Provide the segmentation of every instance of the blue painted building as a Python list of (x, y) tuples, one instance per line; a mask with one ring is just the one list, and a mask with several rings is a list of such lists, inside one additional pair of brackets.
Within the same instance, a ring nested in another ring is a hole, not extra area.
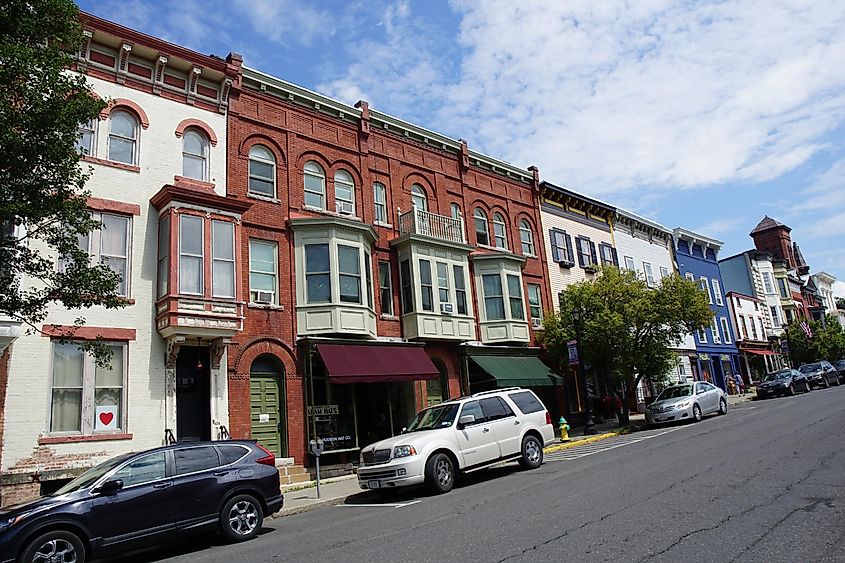
[(698, 380), (708, 380), (726, 391), (726, 378), (738, 373), (740, 369), (740, 361), (734, 333), (718, 262), (718, 254), (723, 242), (677, 227), (673, 232), (677, 265), (681, 276), (697, 282), (706, 293), (715, 317), (711, 327), (697, 332), (693, 335), (696, 349), (695, 357), (691, 358), (693, 362), (694, 378)]

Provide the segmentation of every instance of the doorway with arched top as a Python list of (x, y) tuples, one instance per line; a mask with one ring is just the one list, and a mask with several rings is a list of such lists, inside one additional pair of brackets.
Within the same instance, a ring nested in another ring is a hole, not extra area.
[(449, 398), (448, 371), (444, 362), (438, 358), (432, 358), (432, 362), (439, 372), (439, 378), (426, 380), (426, 408), (441, 403)]
[(274, 356), (270, 354), (265, 354), (256, 358), (253, 362), (250, 369), (250, 407), (251, 437), (278, 457), (285, 457), (287, 453), (285, 400), (285, 373), (283, 364)]

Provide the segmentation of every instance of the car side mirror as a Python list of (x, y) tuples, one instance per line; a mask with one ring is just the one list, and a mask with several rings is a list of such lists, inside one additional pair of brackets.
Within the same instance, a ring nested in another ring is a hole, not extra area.
[(102, 495), (107, 495), (115, 493), (123, 488), (124, 484), (123, 480), (119, 479), (112, 479), (114, 480), (109, 480), (104, 483), (98, 488), (97, 492)]
[(475, 416), (471, 414), (467, 414), (469, 415), (464, 415), (459, 418), (458, 425), (459, 428), (462, 428), (466, 426), (475, 422)]

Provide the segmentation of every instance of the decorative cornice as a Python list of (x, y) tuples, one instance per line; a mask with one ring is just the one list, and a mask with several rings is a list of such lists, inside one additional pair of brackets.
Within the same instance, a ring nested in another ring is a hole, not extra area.
[(378, 240), (378, 235), (372, 226), (358, 221), (337, 217), (297, 217), (288, 219), (288, 223), (293, 230), (302, 229), (316, 229), (333, 227), (355, 231), (368, 236), (371, 244)]

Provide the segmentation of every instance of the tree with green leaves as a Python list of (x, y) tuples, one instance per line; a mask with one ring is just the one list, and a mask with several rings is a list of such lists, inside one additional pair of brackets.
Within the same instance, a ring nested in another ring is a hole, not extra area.
[(568, 341), (576, 337), (576, 329), (572, 316), (572, 310), (580, 310), (582, 360), (588, 365), (591, 376), (611, 389), (623, 406), (618, 418), (621, 426), (629, 425), (629, 405), (641, 380), (647, 378), (656, 384), (665, 381), (676, 362), (676, 356), (672, 349), (687, 334), (712, 325), (713, 314), (705, 296), (696, 283), (675, 275), (664, 278), (658, 287), (652, 289), (634, 272), (610, 267), (603, 268), (594, 280), (581, 282), (567, 287), (560, 295), (560, 312), (545, 318), (541, 342), (554, 357), (566, 357)]
[[(79, 126), (97, 118), (105, 103), (93, 95), (83, 75), (68, 71), (83, 40), (78, 8), (71, 0), (7, 0), (0, 11), (0, 152), (0, 278), (0, 313), (25, 324), (32, 330), (40, 330), (51, 304), (59, 304), (69, 309), (80, 310), (96, 306), (115, 308), (125, 305), (125, 300), (116, 293), (120, 277), (105, 265), (91, 264), (87, 252), (80, 248), (78, 240), (101, 226), (86, 210), (88, 192), (83, 188), (90, 175), (90, 167), (82, 167), (77, 146)], [(101, 358), (104, 348), (93, 344), (87, 346)], [(85, 324), (80, 315), (75, 324)]]
[(790, 359), (795, 367), (808, 363), (824, 360), (833, 361), (845, 358), (845, 332), (836, 318), (829, 314), (823, 323), (816, 321), (808, 321), (813, 337), (809, 337), (801, 327), (800, 321), (794, 321), (787, 327), (787, 334)]

